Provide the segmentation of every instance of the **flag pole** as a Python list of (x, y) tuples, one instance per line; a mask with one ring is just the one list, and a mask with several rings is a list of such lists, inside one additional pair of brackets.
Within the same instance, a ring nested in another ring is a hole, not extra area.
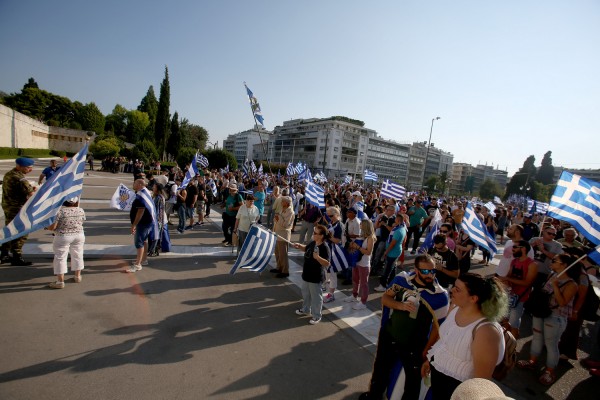
[[(261, 146), (266, 157), (266, 160), (269, 171), (272, 175), (273, 173), (270, 164), (268, 155), (265, 149), (264, 143), (262, 139), (262, 137), (258, 128), (258, 122), (256, 118), (256, 116), (253, 109), (252, 108), (252, 102), (251, 104), (251, 110), (255, 124), (255, 129), (259, 137), (260, 143), (261, 141)], [(244, 83), (244, 87), (248, 90), (246, 83), (245, 81)]]
[[(572, 267), (585, 258), (589, 256), (586, 254), (584, 254), (584, 255), (580, 257), (566, 268), (561, 272), (558, 275), (557, 273), (557, 278), (558, 278), (564, 274), (566, 272)], [(600, 249), (600, 245), (597, 245), (595, 249), (596, 251)]]

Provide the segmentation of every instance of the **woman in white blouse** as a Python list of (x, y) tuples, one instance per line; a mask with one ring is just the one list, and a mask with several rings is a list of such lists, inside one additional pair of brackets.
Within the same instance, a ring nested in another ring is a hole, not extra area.
[(504, 358), (504, 341), (502, 329), (498, 323), (508, 312), (508, 298), (502, 283), (496, 278), (484, 278), (477, 274), (466, 273), (460, 275), (451, 291), (452, 307), (444, 323), (440, 325), (439, 339), (428, 352), (427, 359), (422, 368), (422, 377), (431, 374), (431, 391), (434, 399), (450, 399), (453, 392), (460, 383), (472, 378), (491, 379), (495, 368)]
[(65, 288), (64, 275), (67, 271), (67, 259), (70, 252), (71, 258), (71, 270), (74, 274), (74, 282), (79, 283), (82, 281), (81, 272), (84, 268), (84, 261), (83, 257), (85, 238), (83, 227), (83, 222), (85, 219), (85, 212), (79, 206), (79, 197), (68, 198), (63, 204), (56, 216), (55, 222), (46, 228), (55, 232), (53, 246), (54, 256), (53, 267), (57, 280), (49, 284), (49, 288), (60, 289)]
[(238, 252), (240, 251), (243, 244), (249, 231), (251, 225), (257, 222), (260, 217), (260, 213), (258, 209), (254, 204), (254, 195), (248, 194), (243, 205), (238, 209), (238, 211), (234, 228), (234, 232), (238, 235)]

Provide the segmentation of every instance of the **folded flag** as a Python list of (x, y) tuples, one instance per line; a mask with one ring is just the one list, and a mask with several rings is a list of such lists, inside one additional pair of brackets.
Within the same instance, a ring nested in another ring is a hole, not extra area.
[(568, 222), (590, 241), (596, 245), (600, 244), (600, 183), (584, 178), (578, 175), (563, 171), (560, 177), (555, 190), (551, 198), (548, 211), (548, 216)]
[(262, 228), (260, 225), (254, 224), (251, 227), (241, 249), (237, 259), (229, 273), (233, 275), (239, 268), (248, 269), (255, 272), (262, 272), (267, 266), (275, 248), (276, 238), (275, 234)]
[(121, 183), (117, 188), (111, 199), (110, 203), (110, 207), (117, 209), (121, 211), (127, 211), (131, 210), (131, 206), (136, 197), (135, 191), (134, 191)]
[(0, 243), (8, 242), (52, 224), (58, 211), (66, 199), (81, 196), (88, 146), (87, 142), (83, 148), (48, 179), (26, 202), (12, 221), (0, 231)]
[(406, 191), (404, 187), (391, 181), (387, 179), (383, 182), (380, 195), (383, 197), (391, 198), (399, 200), (404, 198)]

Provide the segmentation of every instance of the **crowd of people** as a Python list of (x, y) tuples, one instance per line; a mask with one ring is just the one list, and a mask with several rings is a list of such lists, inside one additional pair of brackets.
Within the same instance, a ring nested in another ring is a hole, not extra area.
[[(274, 275), (278, 278), (289, 277), (289, 245), (303, 252), (302, 289), (303, 304), (295, 314), (311, 317), (308, 323), (315, 325), (321, 322), (323, 303), (335, 302), (338, 285), (351, 285), (351, 295), (345, 299), (356, 311), (367, 308), (370, 276), (377, 276), (379, 284), (373, 291), (382, 292), (384, 311), (369, 390), (361, 399), (381, 398), (391, 388), (404, 394), (403, 399), (418, 399), (421, 377), (431, 377), (433, 398), (449, 398), (460, 383), (473, 378), (491, 379), (494, 368), (504, 357), (503, 325), (516, 337), (520, 335), (521, 321), (530, 298), (544, 291), (549, 299), (550, 315), (533, 318), (533, 336), (530, 356), (518, 362), (518, 368), (536, 370), (543, 347), (548, 354), (538, 379), (541, 384), (550, 385), (556, 381), (555, 370), (560, 358), (577, 359), (577, 341), (585, 317), (580, 314), (598, 268), (587, 258), (579, 259), (590, 250), (587, 241), (570, 224), (535, 213), (531, 214), (520, 204), (496, 204), (492, 207), (475, 202), (472, 207), (485, 230), (505, 247), (494, 277), (484, 277), (470, 272), (473, 265), (489, 265), (493, 255), (482, 248), (480, 261), (473, 258), (478, 248), (461, 225), (467, 203), (465, 198), (438, 198), (421, 193), (409, 193), (404, 199), (382, 198), (378, 188), (337, 182), (325, 184), (325, 209), (318, 208), (307, 202), (303, 184), (273, 174), (250, 178), (241, 173), (204, 169), (182, 188), (186, 170), (177, 168), (144, 172), (143, 164), (133, 161), (127, 171), (133, 175), (135, 192), (148, 194), (136, 199), (130, 215), (137, 255), (127, 272), (137, 272), (160, 252), (160, 234), (151, 239), (153, 229), (163, 232), (171, 223), (179, 235), (204, 224), (215, 203), (222, 208), (223, 246), (237, 245), (239, 250), (253, 224), (260, 223), (277, 234)], [(81, 281), (84, 214), (75, 198), (66, 201), (55, 223), (47, 229), (55, 230), (55, 272), (57, 279), (50, 287), (63, 288), (66, 269), (66, 252), (71, 251), (75, 283)], [(2, 262), (11, 261), (16, 265), (23, 265), (21, 241), (2, 247)], [(6, 192), (2, 199), (8, 222), (34, 189), (23, 185), (18, 204), (5, 204)], [(428, 233), (438, 212), (442, 220), (430, 248), (422, 248), (421, 237)], [(348, 268), (343, 269), (332, 260), (338, 245), (346, 250)], [(403, 388), (395, 388), (390, 373), (398, 364), (406, 379)], [(32, 169), (28, 161), (19, 159), (13, 173), (19, 177)], [(600, 377), (600, 362), (591, 358), (584, 362), (592, 374)], [(108, 171), (121, 170), (121, 161), (105, 160), (102, 167)], [(404, 262), (409, 257), (414, 258), (414, 268), (407, 269)], [(291, 243), (293, 232), (299, 232), (299, 242)]]

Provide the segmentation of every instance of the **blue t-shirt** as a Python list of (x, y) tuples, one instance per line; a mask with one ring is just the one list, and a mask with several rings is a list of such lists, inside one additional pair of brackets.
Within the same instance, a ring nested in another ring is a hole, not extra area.
[(402, 253), (402, 244), (406, 235), (406, 228), (404, 224), (395, 227), (391, 232), (386, 243), (386, 250), (390, 245), (393, 239), (396, 241), (393, 248), (388, 252), (387, 257), (394, 258), (399, 257)]
[(46, 167), (41, 173), (45, 175), (46, 180), (49, 180), (55, 172), (57, 172), (60, 168), (61, 167), (56, 167), (56, 169), (52, 169), (52, 167), (48, 166), (50, 167)]
[(264, 211), (264, 209), (265, 193), (261, 191), (254, 191), (253, 195), (255, 199), (254, 204), (258, 209), (260, 214), (262, 215)]

